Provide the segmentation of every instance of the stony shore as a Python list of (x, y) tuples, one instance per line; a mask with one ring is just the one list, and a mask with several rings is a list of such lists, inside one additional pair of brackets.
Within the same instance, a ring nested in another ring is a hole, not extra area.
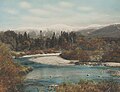
[(44, 57), (38, 57), (30, 58), (29, 60), (33, 62), (41, 63), (42, 64), (55, 65), (63, 65), (61, 66), (66, 65), (72, 65), (70, 63), (71, 61), (70, 60), (66, 60), (58, 56), (48, 56), (50, 57), (46, 56)]
[[(98, 62), (100, 63), (96, 62), (79, 62), (79, 60), (68, 60), (64, 59), (59, 56), (60, 53), (53, 53), (49, 54), (42, 54), (28, 55), (22, 57), (22, 58), (29, 57), (30, 58), (29, 61), (43, 64), (52, 65), (62, 66), (71, 65), (84, 65), (95, 66), (99, 65), (102, 66), (117, 67), (119, 68), (120, 67), (120, 63), (112, 62)], [(111, 75), (116, 76), (120, 76), (120, 71), (108, 71)]]

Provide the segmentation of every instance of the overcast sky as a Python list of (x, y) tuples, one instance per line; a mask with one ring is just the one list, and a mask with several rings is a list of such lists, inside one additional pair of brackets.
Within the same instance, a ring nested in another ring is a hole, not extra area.
[(75, 26), (86, 26), (94, 24), (104, 24), (119, 23), (120, 21), (120, 0), (0, 0), (0, 28), (11, 28), (30, 27), (36, 27), (52, 25), (57, 24), (63, 24)]

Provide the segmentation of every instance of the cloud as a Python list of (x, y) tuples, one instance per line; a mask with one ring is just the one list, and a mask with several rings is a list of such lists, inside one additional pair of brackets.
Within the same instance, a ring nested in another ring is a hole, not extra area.
[(56, 17), (61, 15), (61, 14), (66, 10), (62, 8), (54, 5), (52, 6), (48, 4), (46, 5), (45, 5), (41, 8), (34, 8), (28, 9), (28, 10), (31, 14), (35, 16), (35, 15), (40, 16), (48, 16), (46, 17), (56, 16)]
[(44, 6), (44, 10), (45, 9), (52, 12), (60, 12), (64, 11), (64, 9), (60, 7), (57, 5), (58, 6), (52, 5), (52, 6), (48, 4)]
[(43, 14), (46, 18), (46, 16), (49, 17), (54, 17), (52, 16), (56, 17), (65, 16), (69, 15), (70, 12), (68, 11), (72, 11), (68, 8), (71, 8), (75, 5), (69, 2), (65, 2), (61, 1), (61, 2), (51, 5), (47, 3), (47, 4), (42, 5), (39, 9), (39, 7), (35, 8), (31, 7), (33, 8), (28, 9), (29, 12), (34, 15), (41, 16), (42, 15), (43, 17)]
[[(117, 19), (113, 16), (107, 15), (106, 13), (102, 13), (95, 11), (97, 12), (93, 12), (86, 15), (86, 14), (75, 13), (70, 16), (62, 16), (56, 17), (52, 16), (52, 17), (49, 16), (45, 18), (46, 17), (42, 17), (34, 15), (21, 15), (20, 19), (19, 17), (20, 22), (18, 27), (27, 27), (40, 28), (42, 26), (47, 26), (59, 24), (63, 24), (75, 26), (87, 26), (93, 24), (103, 24), (112, 23), (119, 22), (119, 20), (115, 20)], [(36, 10), (36, 12), (38, 11), (42, 11), (40, 10)]]
[(34, 8), (35, 9), (30, 9), (29, 12), (30, 12), (34, 15), (47, 15), (51, 13), (49, 11), (44, 9)]
[[(43, 0), (45, 1), (39, 0), (33, 0), (35, 1), (27, 0), (21, 0), (17, 2), (18, 1), (16, 0), (16, 2), (12, 2), (13, 4), (9, 3), (9, 5), (7, 2), (7, 7), (9, 7), (7, 10), (4, 5), (3, 9), (1, 6), (0, 12), (4, 10), (3, 16), (6, 15), (10, 16), (9, 15), (9, 14), (14, 15), (9, 18), (5, 16), (5, 18), (3, 19), (6, 23), (6, 24), (8, 23), (8, 19), (13, 20), (12, 17), (13, 17), (15, 21), (10, 21), (12, 25), (18, 26), (20, 25), (25, 27), (26, 26), (31, 26), (48, 25), (60, 24), (75, 25), (82, 26), (92, 24), (97, 24), (104, 23), (102, 24), (108, 23), (119, 22), (120, 17), (116, 17), (120, 15), (120, 13), (116, 11), (111, 8), (110, 7), (111, 11), (109, 13), (109, 10), (105, 8), (108, 7), (106, 4), (100, 7), (101, 6), (97, 6), (93, 4), (91, 0), (91, 2), (88, 6), (80, 1), (80, 2), (82, 3), (76, 3), (79, 2), (78, 0), (56, 0), (54, 3), (54, 0), (49, 3), (48, 0)], [(15, 17), (16, 13), (18, 16)], [(84, 2), (88, 2), (87, 0)], [(18, 8), (17, 6), (18, 4), (19, 6)], [(3, 18), (2, 16), (1, 19)], [(12, 5), (16, 5), (14, 6)]]
[[(104, 23), (102, 24), (106, 23), (111, 22), (109, 23), (117, 21), (115, 17), (104, 12), (99, 12), (93, 9), (94, 8), (86, 7), (78, 7), (81, 9), (85, 11), (93, 11), (88, 13), (89, 14), (77, 12), (72, 12), (70, 15), (67, 10), (67, 12), (65, 12), (65, 10), (64, 9), (59, 7), (55, 8), (57, 6), (49, 6), (48, 4), (46, 8), (46, 6), (41, 8), (36, 8), (30, 9), (28, 10), (32, 13), (28, 15), (23, 16), (25, 15), (22, 16), (22, 23), (25, 23), (26, 25), (27, 27), (27, 25), (31, 26), (35, 25), (39, 26), (40, 25), (48, 25), (61, 24), (74, 25), (78, 25), (78, 26), (82, 25), (86, 25), (98, 23)], [(64, 14), (66, 13), (66, 15)]]
[(31, 4), (30, 3), (26, 1), (23, 1), (20, 3), (20, 7), (24, 9), (28, 9), (31, 8)]
[(75, 5), (73, 3), (64, 1), (62, 1), (58, 4), (62, 7), (65, 8), (71, 8)]
[(3, 9), (3, 11), (9, 14), (14, 15), (18, 14), (18, 13), (15, 9), (7, 8), (5, 9)]
[(91, 7), (83, 6), (79, 6), (77, 9), (81, 11), (92, 11), (95, 10)]

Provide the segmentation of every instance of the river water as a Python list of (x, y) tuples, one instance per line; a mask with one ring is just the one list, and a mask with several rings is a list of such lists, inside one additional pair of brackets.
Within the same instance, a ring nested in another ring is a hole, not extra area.
[(77, 83), (81, 80), (93, 80), (97, 81), (106, 80), (111, 80), (115, 81), (120, 82), (120, 77), (111, 76), (110, 73), (108, 73), (109, 70), (113, 70), (115, 71), (120, 70), (120, 68), (116, 68), (104, 66), (97, 66), (81, 65), (76, 65), (64, 66), (48, 65), (37, 63), (29, 61), (30, 57), (29, 58), (25, 57), (23, 58), (18, 58), (17, 61), (18, 62), (23, 65), (33, 67), (33, 71), (26, 75), (26, 79), (24, 83), (25, 87), (25, 92), (54, 92), (54, 87), (50, 88), (50, 85), (55, 85), (60, 84), (65, 82), (66, 83)]

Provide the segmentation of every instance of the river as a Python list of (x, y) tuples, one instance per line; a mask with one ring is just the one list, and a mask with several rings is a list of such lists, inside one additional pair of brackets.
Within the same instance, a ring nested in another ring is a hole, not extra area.
[[(78, 83), (81, 79), (84, 80), (93, 80), (97, 81), (106, 80), (110, 80), (119, 81), (120, 83), (120, 77), (111, 76), (111, 74), (107, 72), (110, 70), (120, 70), (120, 68), (116, 68), (104, 66), (97, 66), (81, 65), (67, 65), (63, 66), (53, 65), (42, 64), (34, 62), (28, 61), (33, 57), (24, 57), (22, 58), (18, 58), (16, 61), (25, 66), (28, 66), (33, 67), (33, 71), (29, 73), (26, 75), (26, 79), (24, 83), (25, 87), (25, 92), (53, 92), (54, 88), (50, 88), (50, 85), (57, 85), (65, 82), (66, 83)], [(45, 57), (48, 58), (50, 59), (43, 59), (46, 61), (43, 62), (47, 62), (46, 60), (50, 60), (51, 57), (52, 60), (55, 60), (50, 56)], [(56, 57), (58, 56), (53, 56)]]

